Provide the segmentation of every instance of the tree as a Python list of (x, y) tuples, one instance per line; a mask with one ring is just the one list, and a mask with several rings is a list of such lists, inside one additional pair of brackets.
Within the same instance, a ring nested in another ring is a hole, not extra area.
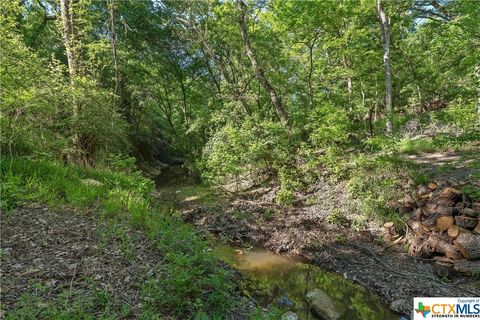
[(77, 1), (73, 0), (60, 0), (61, 21), (62, 27), (62, 36), (67, 58), (70, 77), (73, 82), (76, 77), (81, 75), (81, 60), (78, 43), (78, 32), (76, 20), (75, 5)]
[(241, 32), (247, 55), (251, 63), (253, 69), (258, 80), (268, 94), (273, 107), (278, 117), (285, 126), (290, 127), (288, 116), (285, 110), (282, 102), (280, 97), (275, 89), (268, 80), (263, 69), (260, 65), (257, 59), (249, 38), (248, 30), (246, 21), (246, 17), (247, 7), (243, 0), (237, 0), (237, 5), (240, 12), (239, 23)]
[(377, 0), (377, 8), (380, 21), (383, 46), (383, 60), (385, 72), (385, 106), (387, 115), (386, 126), (387, 133), (390, 134), (393, 132), (393, 117), (392, 94), (391, 74), (390, 63), (390, 32), (389, 21), (385, 13), (381, 0)]

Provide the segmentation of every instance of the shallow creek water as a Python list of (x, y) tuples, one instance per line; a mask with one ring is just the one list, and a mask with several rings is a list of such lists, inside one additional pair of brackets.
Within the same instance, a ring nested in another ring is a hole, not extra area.
[(331, 298), (337, 311), (342, 315), (341, 319), (378, 319), (387, 320), (400, 319), (399, 315), (395, 314), (382, 304), (378, 298), (359, 285), (337, 274), (323, 270), (319, 267), (310, 264), (304, 263), (298, 258), (282, 256), (263, 249), (253, 248), (249, 250), (234, 248), (224, 244), (220, 244), (213, 250), (219, 258), (240, 271), (247, 279), (243, 284), (244, 291), (257, 301), (263, 307), (275, 306), (294, 311), (302, 319), (316, 319), (310, 311), (306, 295), (309, 291), (317, 288), (323, 290)]
[[(308, 292), (314, 289), (322, 289), (333, 302), (335, 310), (342, 315), (340, 319), (351, 320), (361, 319), (370, 320), (387, 320), (400, 319), (399, 315), (393, 312), (383, 305), (379, 298), (361, 286), (349, 280), (338, 274), (324, 270), (320, 267), (303, 262), (300, 258), (275, 254), (267, 250), (259, 248), (238, 248), (221, 243), (216, 239), (212, 239), (213, 250), (217, 257), (240, 272), (245, 277), (245, 281), (241, 284), (244, 292), (255, 300), (264, 308), (276, 307), (295, 312), (302, 319), (318, 319), (311, 313), (306, 296)], [(157, 189), (162, 193), (161, 206), (164, 207), (164, 212), (172, 212), (180, 201), (191, 198), (193, 181), (177, 174), (182, 171), (176, 168), (174, 173), (170, 171), (157, 179)], [(183, 193), (189, 187), (188, 195)]]

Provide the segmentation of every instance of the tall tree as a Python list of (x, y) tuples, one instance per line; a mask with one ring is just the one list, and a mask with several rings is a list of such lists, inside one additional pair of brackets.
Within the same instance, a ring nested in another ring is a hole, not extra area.
[(377, 9), (380, 21), (383, 46), (383, 60), (385, 72), (385, 105), (387, 117), (386, 124), (386, 129), (388, 134), (391, 134), (393, 131), (393, 117), (392, 94), (391, 76), (390, 61), (390, 27), (389, 20), (386, 15), (382, 4), (381, 0), (377, 0)]
[(246, 19), (247, 7), (243, 0), (237, 0), (237, 5), (240, 12), (239, 24), (243, 40), (246, 50), (247, 55), (250, 61), (255, 73), (258, 80), (262, 86), (268, 94), (271, 102), (274, 108), (277, 115), (284, 125), (289, 126), (289, 120), (280, 97), (275, 89), (268, 80), (263, 69), (260, 65), (258, 61), (250, 41)]
[(117, 38), (115, 22), (115, 0), (111, 0), (109, 8), (110, 24), (111, 39), (112, 51), (112, 56), (114, 65), (115, 81), (115, 86), (114, 93), (117, 101), (121, 101), (121, 78), (117, 55)]
[(78, 76), (80, 75), (81, 61), (80, 54), (78, 46), (78, 33), (75, 14), (75, 0), (60, 0), (61, 21), (62, 27), (62, 33), (63, 43), (65, 47), (70, 77), (72, 81)]

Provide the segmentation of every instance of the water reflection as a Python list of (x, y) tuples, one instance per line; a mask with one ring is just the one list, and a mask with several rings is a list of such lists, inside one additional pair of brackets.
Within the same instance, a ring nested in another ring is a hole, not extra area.
[(326, 292), (333, 301), (335, 309), (344, 316), (340, 319), (377, 319), (381, 320), (400, 319), (397, 315), (384, 306), (379, 299), (360, 286), (336, 274), (323, 270), (318, 267), (304, 263), (298, 260), (277, 255), (262, 249), (240, 250), (224, 245), (218, 245), (215, 250), (218, 257), (242, 272), (248, 280), (244, 284), (244, 289), (263, 306), (267, 307), (273, 305), (294, 311), (302, 319), (316, 319), (310, 311), (306, 297), (308, 291), (318, 288)]

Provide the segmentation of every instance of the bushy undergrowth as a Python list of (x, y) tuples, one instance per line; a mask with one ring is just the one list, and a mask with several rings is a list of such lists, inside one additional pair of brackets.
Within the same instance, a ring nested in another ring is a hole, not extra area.
[(402, 222), (402, 218), (395, 209), (398, 204), (398, 200), (402, 199), (409, 188), (412, 188), (415, 182), (412, 178), (413, 175), (412, 166), (398, 157), (385, 156), (381, 157), (369, 157), (361, 156), (356, 158), (347, 183), (347, 189), (351, 198), (358, 200), (362, 214), (357, 216), (359, 221), (354, 221), (354, 225), (360, 226), (371, 220), (380, 221), (391, 220), (399, 224)]
[[(234, 305), (234, 284), (231, 273), (220, 266), (218, 261), (209, 250), (208, 246), (192, 228), (173, 216), (163, 215), (155, 210), (150, 197), (154, 186), (152, 181), (141, 176), (140, 172), (124, 169), (131, 172), (127, 174), (106, 169), (89, 169), (78, 166), (66, 166), (47, 160), (33, 160), (16, 158), (11, 161), (2, 158), (1, 169), (2, 188), (1, 193), (1, 209), (8, 210), (28, 201), (41, 202), (53, 207), (68, 206), (101, 210), (104, 218), (110, 221), (122, 221), (141, 229), (147, 234), (163, 254), (163, 262), (156, 276), (149, 278), (142, 292), (145, 303), (143, 309), (143, 319), (160, 319), (163, 314), (171, 314), (178, 318), (206, 318), (211, 317), (224, 318)], [(111, 161), (120, 166), (125, 165), (128, 160), (115, 159)], [(59, 310), (59, 315), (69, 310)]]

